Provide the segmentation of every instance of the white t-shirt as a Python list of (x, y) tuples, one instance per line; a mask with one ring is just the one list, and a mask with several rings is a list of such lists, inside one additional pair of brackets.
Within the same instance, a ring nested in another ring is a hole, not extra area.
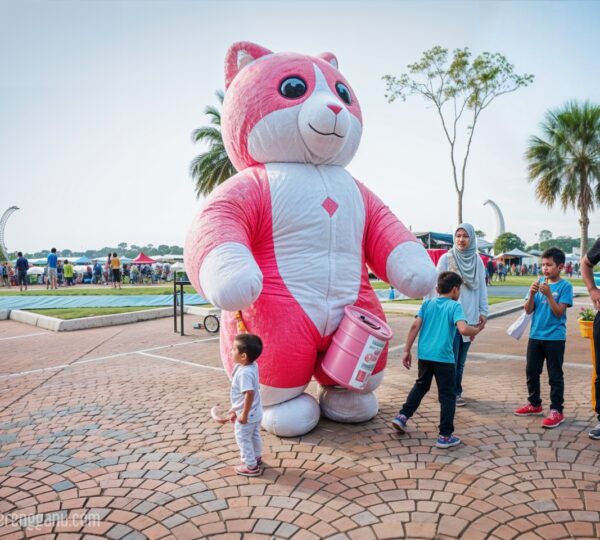
[(244, 391), (254, 391), (253, 402), (247, 420), (250, 423), (262, 421), (262, 405), (259, 390), (259, 376), (258, 367), (255, 361), (246, 365), (236, 364), (232, 376), (230, 397), (232, 408), (238, 417), (243, 412), (245, 397)]

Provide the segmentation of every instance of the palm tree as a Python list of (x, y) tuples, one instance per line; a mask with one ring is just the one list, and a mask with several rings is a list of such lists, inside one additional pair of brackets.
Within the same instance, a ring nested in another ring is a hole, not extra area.
[[(203, 112), (209, 116), (211, 125), (199, 128), (193, 131), (192, 138), (193, 143), (202, 142), (208, 144), (208, 150), (196, 156), (190, 164), (190, 174), (195, 183), (195, 191), (198, 199), (201, 195), (207, 195), (219, 185), (237, 172), (227, 154), (223, 142), (221, 130), (221, 114), (218, 108), (213, 106), (207, 106)], [(222, 106), (224, 96), (223, 91), (219, 90), (215, 93)]]
[(535, 136), (531, 137), (525, 157), (528, 161), (529, 181), (536, 182), (536, 195), (539, 201), (551, 208), (559, 197), (563, 210), (570, 206), (578, 210), (581, 235), (581, 253), (585, 254), (588, 249), (588, 236), (589, 214), (600, 200), (600, 107), (587, 102), (582, 104), (574, 101), (567, 104), (560, 109), (548, 112), (541, 126), (545, 139)]

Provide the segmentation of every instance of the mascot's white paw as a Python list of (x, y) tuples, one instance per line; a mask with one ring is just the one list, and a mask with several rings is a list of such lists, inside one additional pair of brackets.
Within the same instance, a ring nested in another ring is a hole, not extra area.
[(349, 423), (357, 423), (369, 420), (377, 414), (378, 410), (378, 402), (374, 392), (369, 392), (357, 393), (338, 386), (328, 386), (326, 387), (321, 387), (319, 393), (320, 406), (322, 414), (326, 417), (334, 421)]
[(304, 393), (296, 397), (287, 401), (274, 405), (264, 407), (263, 414), (262, 427), (269, 432), (282, 437), (294, 437), (306, 434), (316, 427), (320, 417), (320, 409), (316, 400), (310, 395)]

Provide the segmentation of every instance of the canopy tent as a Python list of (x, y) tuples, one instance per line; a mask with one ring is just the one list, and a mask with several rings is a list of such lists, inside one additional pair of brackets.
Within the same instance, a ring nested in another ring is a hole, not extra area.
[(171, 268), (171, 271), (184, 271), (185, 269), (185, 267), (183, 263), (181, 262), (177, 262), (173, 264), (172, 264), (170, 268)]
[(133, 259), (124, 256), (119, 258), (122, 264), (129, 264), (133, 262)]
[(530, 253), (525, 252), (517, 248), (514, 249), (503, 253), (496, 256), (495, 257), (496, 259), (501, 258), (513, 258), (528, 257), (532, 257), (532, 254)]
[(183, 261), (183, 254), (167, 254), (163, 255), (160, 255), (155, 257), (157, 261)]
[(75, 265), (87, 265), (92, 263), (92, 260), (89, 258), (85, 256), (81, 256), (72, 263)]
[(33, 266), (28, 269), (27, 272), (30, 275), (40, 275), (44, 274), (44, 268), (40, 267), (37, 267)]
[(477, 238), (477, 248), (480, 250), (486, 251), (488, 252), (492, 250), (494, 245), (494, 244), (488, 241), (483, 238)]
[(431, 232), (430, 230), (426, 232), (422, 232), (414, 233), (417, 238), (423, 243), (426, 248), (432, 249), (439, 248), (448, 248), (452, 247), (453, 243), (453, 238), (452, 234)]
[(538, 261), (538, 257), (530, 253), (525, 252), (517, 248), (512, 250), (501, 254), (494, 257), (496, 260), (500, 259), (506, 264), (510, 264), (514, 263), (519, 264), (532, 264), (537, 261)]
[(142, 252), (139, 252), (141, 253), (130, 262), (133, 264), (152, 264), (156, 262), (157, 261), (149, 257)]

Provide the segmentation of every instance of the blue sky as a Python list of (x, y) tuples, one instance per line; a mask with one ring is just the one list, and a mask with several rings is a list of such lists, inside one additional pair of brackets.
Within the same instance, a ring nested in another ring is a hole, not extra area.
[[(385, 100), (382, 74), (399, 74), (425, 50), (437, 44), (450, 49), (467, 46), (476, 54), (485, 51), (503, 53), (518, 71), (535, 74), (534, 85), (498, 99), (481, 116), (471, 154), (464, 200), (464, 218), (494, 237), (495, 217), (484, 201), (492, 198), (502, 209), (507, 228), (532, 244), (540, 230), (548, 229), (556, 235), (580, 235), (575, 211), (548, 210), (535, 201), (533, 185), (527, 183), (523, 154), (529, 137), (536, 132), (545, 112), (575, 98), (600, 103), (600, 59), (597, 36), (600, 2), (413, 2), (351, 1), (241, 2), (49, 1), (5, 0), (0, 3), (0, 155), (1, 211), (14, 203), (22, 208), (7, 222), (6, 239), (9, 250), (33, 251), (51, 247), (77, 249), (97, 248), (122, 242), (182, 245), (191, 220), (199, 208), (188, 173), (189, 161), (202, 149), (191, 144), (191, 130), (206, 123), (203, 108), (215, 102), (214, 91), (223, 87), (223, 62), (227, 47), (237, 40), (254, 41), (274, 51), (294, 51), (312, 54), (332, 50), (361, 101), (364, 123), (363, 141), (348, 170), (383, 198), (405, 224), (416, 230), (450, 231), (456, 222), (456, 202), (448, 160), (448, 149), (435, 113), (418, 96), (389, 105)], [(590, 235), (600, 234), (597, 213), (591, 216)]]

